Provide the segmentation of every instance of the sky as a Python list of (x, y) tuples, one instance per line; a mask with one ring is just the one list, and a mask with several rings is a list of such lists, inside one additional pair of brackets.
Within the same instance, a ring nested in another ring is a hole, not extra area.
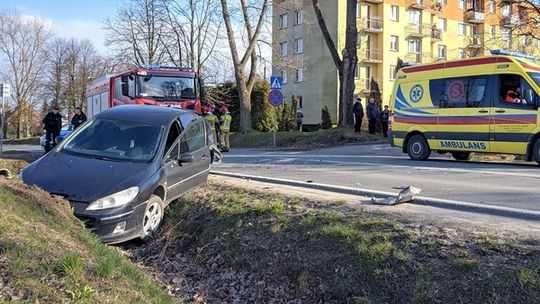
[(53, 30), (59, 37), (68, 38), (88, 39), (93, 42), (97, 50), (102, 53), (106, 53), (108, 49), (104, 46), (105, 32), (102, 28), (104, 19), (108, 17), (114, 17), (116, 11), (116, 7), (121, 3), (121, 0), (0, 0), (0, 11), (15, 9), (22, 15), (37, 16), (53, 24)]

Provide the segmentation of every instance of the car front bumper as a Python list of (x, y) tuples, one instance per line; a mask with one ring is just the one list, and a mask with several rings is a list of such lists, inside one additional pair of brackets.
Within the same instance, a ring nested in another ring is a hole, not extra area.
[(74, 215), (81, 220), (85, 224), (86, 228), (90, 229), (93, 233), (97, 234), (104, 243), (119, 243), (139, 237), (142, 227), (142, 221), (145, 209), (143, 203), (131, 209), (123, 208), (115, 212), (111, 212), (111, 210), (106, 210), (99, 212), (94, 212), (86, 211), (87, 204), (70, 202), (71, 206), (75, 209)]

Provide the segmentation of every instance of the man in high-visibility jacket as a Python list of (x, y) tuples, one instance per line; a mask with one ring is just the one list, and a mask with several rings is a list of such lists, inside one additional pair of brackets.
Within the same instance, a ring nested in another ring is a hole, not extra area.
[(215, 146), (219, 145), (218, 138), (217, 134), (219, 126), (217, 117), (213, 114), (212, 107), (210, 107), (206, 109), (206, 113), (205, 118), (210, 124), (213, 139)]
[(230, 148), (230, 142), (229, 138), (230, 132), (230, 127), (232, 119), (232, 117), (227, 107), (223, 106), (220, 110), (221, 114), (222, 114), (220, 119), (221, 123), (220, 127), (221, 133), (221, 151), (224, 152), (228, 152)]

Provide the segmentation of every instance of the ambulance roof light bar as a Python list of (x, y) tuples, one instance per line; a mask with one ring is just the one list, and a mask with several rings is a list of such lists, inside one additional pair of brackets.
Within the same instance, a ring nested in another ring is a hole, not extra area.
[(140, 67), (138, 68), (147, 69), (151, 69), (156, 70), (160, 69), (165, 70), (170, 70), (189, 71), (193, 71), (193, 69), (189, 67), (180, 67), (166, 66), (162, 66), (155, 64), (143, 64), (138, 66)]
[(514, 52), (506, 50), (493, 50), (489, 53), (491, 53), (491, 55), (506, 55), (515, 57), (519, 57), (531, 60), (536, 60), (536, 58), (534, 56), (521, 53), (517, 52)]

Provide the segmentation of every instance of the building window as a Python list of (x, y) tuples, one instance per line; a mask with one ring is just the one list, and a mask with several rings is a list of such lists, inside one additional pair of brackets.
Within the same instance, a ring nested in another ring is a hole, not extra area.
[(295, 39), (295, 49), (297, 54), (299, 54), (303, 53), (303, 38), (298, 38), (300, 39)]
[(285, 84), (288, 82), (288, 72), (287, 70), (283, 70), (281, 71), (282, 83)]
[(282, 57), (287, 56), (288, 52), (288, 43), (286, 42), (282, 42), (281, 44), (280, 42), (281, 55)]
[(503, 16), (507, 17), (510, 16), (511, 12), (511, 5), (507, 3), (504, 3), (502, 7), (503, 9)]
[(299, 68), (297, 69), (296, 70), (296, 82), (302, 82), (303, 80), (303, 69)]
[(491, 13), (495, 13), (496, 9), (496, 4), (495, 0), (490, 0), (489, 3), (489, 12)]
[(439, 3), (442, 5), (447, 5), (447, 0), (439, 0)]
[(421, 44), (420, 40), (412, 39), (413, 40), (408, 40), (408, 52), (411, 53), (419, 54), (420, 52), (420, 42)]
[(395, 80), (396, 78), (396, 67), (395, 65), (391, 65), (390, 68), (390, 80)]
[(441, 59), (446, 59), (447, 50), (446, 45), (439, 45), (438, 48), (438, 58)]
[(361, 17), (361, 6), (360, 2), (357, 2), (356, 7), (356, 17), (359, 18)]
[(446, 32), (447, 30), (447, 19), (443, 18), (439, 18), (437, 22), (437, 28), (442, 32)]
[(359, 72), (360, 68), (358, 64), (357, 66), (356, 64), (354, 76), (356, 80), (357, 79), (359, 78)]
[(496, 34), (496, 29), (494, 25), (490, 25), (492, 26), (489, 26), (489, 37), (492, 39), (494, 39)]
[(509, 41), (510, 39), (510, 30), (508, 29), (502, 29), (502, 40), (505, 41)]
[(408, 22), (411, 24), (417, 24), (417, 25), (421, 23), (420, 21), (421, 19), (421, 12), (417, 10), (409, 10), (408, 18)]
[(298, 25), (303, 24), (303, 10), (301, 9), (296, 11), (295, 20), (295, 24)]
[(390, 50), (393, 51), (398, 51), (399, 49), (399, 37), (397, 36), (391, 35), (390, 38)]
[(465, 0), (458, 0), (458, 8), (460, 9), (464, 9), (465, 7)]
[(393, 21), (399, 21), (399, 7), (394, 5), (392, 5), (391, 8), (391, 15), (390, 19)]
[(459, 23), (458, 26), (458, 35), (461, 36), (465, 36), (466, 34), (466, 24), (463, 23)]
[(537, 48), (540, 48), (540, 40), (537, 40)]
[(288, 18), (287, 14), (284, 14), (280, 15), (280, 28), (283, 29), (284, 29), (288, 27)]
[(458, 48), (457, 51), (457, 55), (458, 59), (464, 59), (465, 57), (465, 50), (462, 48)]

